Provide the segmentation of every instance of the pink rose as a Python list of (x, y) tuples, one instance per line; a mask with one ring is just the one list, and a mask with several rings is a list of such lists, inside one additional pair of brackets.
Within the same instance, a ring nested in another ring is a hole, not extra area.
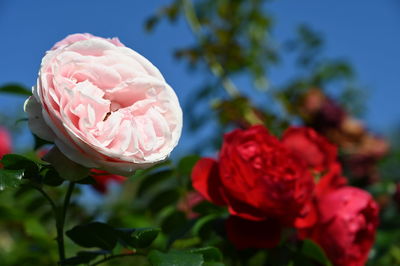
[(176, 95), (155, 66), (141, 55), (126, 47), (116, 39), (106, 39), (86, 34), (74, 34), (59, 42), (43, 58), (37, 83), (33, 90), (33, 95), (25, 102), (25, 110), (28, 114), (30, 127), (33, 133), (46, 140), (53, 141), (60, 151), (71, 160), (88, 168), (100, 168), (112, 173), (127, 174), (139, 169), (148, 167), (165, 159), (177, 144), (181, 133), (182, 123), (182, 112)]
[(105, 39), (100, 37), (94, 36), (93, 35), (88, 33), (82, 33), (84, 34), (77, 33), (79, 34), (72, 34), (68, 36), (64, 39), (58, 42), (53, 46), (51, 50), (55, 50), (63, 46), (69, 45), (79, 41), (87, 40), (92, 39), (96, 39), (105, 40), (117, 46), (119, 46), (123, 47), (124, 45), (120, 42), (118, 38)]

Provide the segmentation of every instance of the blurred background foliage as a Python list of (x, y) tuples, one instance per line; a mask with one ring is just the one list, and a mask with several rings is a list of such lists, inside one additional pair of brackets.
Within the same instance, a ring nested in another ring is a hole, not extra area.
[[(272, 33), (276, 22), (269, 9), (267, 0), (175, 0), (157, 10), (144, 24), (145, 31), (154, 32), (161, 21), (167, 20), (173, 23), (179, 19), (184, 18), (196, 38), (189, 46), (182, 47), (178, 45), (173, 56), (185, 63), (192, 71), (205, 74), (201, 86), (189, 88), (192, 94), (183, 107), (186, 125), (193, 134), (200, 132), (205, 133), (207, 141), (198, 142), (193, 138), (193, 155), (169, 161), (147, 170), (139, 171), (121, 186), (112, 184), (104, 195), (94, 192), (90, 183), (76, 191), (73, 197), (66, 225), (67, 231), (77, 224), (95, 221), (103, 221), (118, 228), (159, 227), (162, 231), (151, 246), (165, 253), (153, 253), (152, 263), (161, 257), (169, 259), (182, 250), (206, 247), (216, 247), (220, 250), (186, 254), (188, 266), (208, 260), (208, 265), (301, 265), (298, 259), (300, 255), (303, 265), (329, 264), (323, 254), (318, 259), (309, 255), (321, 252), (311, 243), (308, 250), (300, 250), (286, 242), (273, 250), (248, 250), (237, 252), (232, 245), (224, 241), (223, 223), (228, 214), (226, 210), (204, 201), (193, 193), (190, 181), (191, 168), (201, 155), (220, 148), (223, 133), (233, 128), (263, 123), (278, 136), (290, 125), (306, 125), (314, 128), (335, 143), (340, 148), (340, 158), (350, 184), (368, 190), (381, 206), (381, 219), (375, 246), (370, 255), (369, 265), (400, 265), (400, 152), (399, 131), (393, 133), (392, 139), (385, 139), (371, 132), (359, 119), (364, 111), (365, 94), (350, 62), (323, 56), (324, 41), (320, 34), (308, 25), (299, 25), (292, 38), (280, 44), (275, 40)], [(57, 260), (56, 242), (52, 238), (56, 234), (50, 206), (36, 190), (24, 186), (0, 192), (0, 260), (2, 265), (54, 265)], [(270, 72), (284, 60), (289, 60), (296, 70), (295, 75), (282, 84), (273, 84), (268, 77)], [(139, 255), (114, 259), (109, 265), (149, 265), (150, 261)], [(4, 84), (0, 89), (0, 93), (12, 93), (24, 96), (31, 94), (28, 90), (16, 84)], [(57, 188), (42, 186), (56, 202), (61, 202), (67, 187), (57, 183)], [(67, 238), (67, 257), (73, 257), (80, 250)], [(26, 152), (25, 157), (39, 162), (38, 150)], [(1, 125), (8, 125), (17, 119), (0, 116)], [(117, 247), (115, 252), (130, 253), (123, 247)], [(38, 142), (35, 148), (39, 148), (43, 143)]]

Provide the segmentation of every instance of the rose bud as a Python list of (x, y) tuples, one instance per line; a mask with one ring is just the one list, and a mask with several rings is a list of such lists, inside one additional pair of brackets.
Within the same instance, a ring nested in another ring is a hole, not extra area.
[(333, 100), (329, 98), (326, 98), (322, 105), (320, 110), (316, 113), (316, 115), (314, 119), (314, 123), (316, 127), (321, 129), (328, 128), (335, 128), (340, 126), (346, 114), (342, 107), (337, 103)]
[(340, 128), (343, 133), (344, 134), (351, 138), (355, 141), (359, 141), (359, 140), (365, 133), (365, 129), (363, 123), (358, 120), (352, 117), (348, 116), (346, 116), (342, 123)]
[[(10, 134), (6, 128), (0, 126), (0, 159), (5, 155), (11, 153), (12, 149), (11, 144), (12, 143)], [(0, 168), (4, 167), (3, 166), (0, 162)]]
[(347, 266), (360, 266), (364, 265), (368, 258), (368, 254), (374, 242), (375, 238), (376, 229), (378, 225), (378, 205), (366, 191), (353, 187), (343, 187), (316, 198), (316, 211), (318, 212), (316, 224), (312, 227), (305, 230), (300, 230), (300, 235), (304, 238), (310, 238), (321, 246), (334, 265)]
[(304, 115), (309, 116), (307, 115), (312, 115), (319, 111), (321, 108), (326, 98), (326, 97), (320, 89), (313, 88), (313, 89), (308, 90), (302, 97), (300, 105), (300, 108), (303, 114)]
[(118, 184), (122, 183), (127, 180), (127, 178), (123, 176), (116, 175), (108, 173), (108, 172), (96, 169), (92, 169), (91, 172), (91, 177), (95, 179), (96, 183), (93, 186), (96, 190), (102, 194), (106, 194), (107, 193), (108, 185), (113, 182)]
[(324, 130), (328, 128), (334, 128), (339, 127), (346, 115), (345, 110), (337, 103), (332, 99), (328, 97), (319, 89), (310, 89), (302, 98), (300, 105), (300, 112), (304, 119), (311, 125), (319, 130)]
[(291, 225), (300, 212), (306, 202), (311, 198), (314, 185), (313, 178), (304, 161), (288, 149), (263, 126), (254, 126), (246, 130), (235, 130), (225, 135), (218, 162), (209, 158), (203, 158), (193, 167), (192, 175), (193, 187), (207, 199), (216, 204), (227, 205), (230, 213), (241, 218), (254, 221), (264, 221), (271, 218), (276, 219), (286, 225)]
[(57, 43), (43, 58), (36, 86), (33, 89), (33, 95), (25, 102), (25, 110), (28, 114), (30, 129), (40, 138), (54, 142), (60, 152), (70, 160), (87, 168), (99, 168), (112, 173), (129, 174), (138, 169), (148, 167), (166, 159), (178, 142), (182, 126), (182, 112), (176, 95), (157, 68), (145, 58), (136, 52), (126, 47), (116, 39), (106, 39), (86, 34), (74, 34)]

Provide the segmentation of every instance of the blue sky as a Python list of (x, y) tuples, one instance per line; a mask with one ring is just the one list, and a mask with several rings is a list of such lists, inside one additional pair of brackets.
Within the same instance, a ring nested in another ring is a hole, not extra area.
[[(145, 56), (157, 66), (177, 93), (183, 103), (190, 95), (190, 89), (196, 86), (204, 75), (189, 72), (184, 63), (176, 61), (172, 56), (174, 48), (193, 42), (193, 37), (184, 20), (179, 20), (173, 27), (164, 21), (153, 34), (147, 34), (143, 28), (143, 22), (167, 1), (163, 0), (143, 1), (121, 0), (117, 1), (101, 0), (70, 0), (66, 1), (44, 0), (0, 0), (0, 84), (11, 82), (18, 82), (30, 87), (35, 83), (40, 61), (45, 52), (57, 41), (72, 33), (87, 32), (104, 37), (117, 36), (125, 44)], [(283, 0), (276, 0), (270, 6), (276, 22), (274, 33), (280, 41), (293, 35), (297, 23), (308, 23), (319, 32), (323, 33), (326, 43), (325, 55), (332, 57), (348, 58), (357, 70), (359, 81), (368, 88), (367, 108), (365, 118), (367, 125), (374, 131), (384, 133), (392, 127), (400, 124), (400, 109), (398, 105), (400, 97), (399, 81), (400, 75), (400, 4), (397, 0), (341, 1), (328, 0), (324, 1), (311, 0), (295, 1)], [(0, 96), (0, 113), (18, 114), (22, 108), (23, 98)], [(290, 69), (283, 64), (274, 73), (271, 77), (272, 82), (281, 82), (287, 79)], [(188, 141), (191, 136), (183, 135), (182, 142)]]

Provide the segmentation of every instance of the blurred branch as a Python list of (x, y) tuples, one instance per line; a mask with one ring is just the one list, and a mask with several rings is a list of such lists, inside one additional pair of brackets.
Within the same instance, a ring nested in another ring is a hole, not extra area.
[[(204, 58), (210, 69), (213, 74), (220, 79), (225, 90), (228, 94), (230, 96), (233, 98), (240, 96), (240, 92), (236, 87), (232, 80), (227, 77), (225, 72), (223, 68), (219, 62), (218, 62), (214, 56), (210, 55), (209, 56), (205, 55)], [(192, 31), (198, 39), (201, 44), (205, 43), (206, 41), (202, 33), (202, 28), (201, 24), (198, 19), (193, 4), (191, 0), (183, 0), (184, 13), (187, 20)]]

